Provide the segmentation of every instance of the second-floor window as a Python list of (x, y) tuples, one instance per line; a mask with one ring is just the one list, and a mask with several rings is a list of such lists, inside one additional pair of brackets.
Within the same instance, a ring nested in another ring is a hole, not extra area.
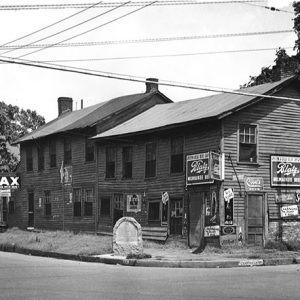
[(65, 165), (69, 165), (72, 164), (72, 143), (70, 138), (65, 138), (64, 141), (64, 161)]
[(56, 141), (54, 140), (50, 140), (49, 145), (49, 156), (50, 166), (51, 168), (56, 167)]
[(29, 171), (33, 171), (33, 153), (32, 153), (33, 151), (31, 146), (30, 146), (26, 148), (26, 170)]
[(94, 141), (91, 140), (87, 138), (86, 140), (85, 149), (85, 158), (86, 162), (94, 161), (95, 159), (95, 158)]
[(156, 147), (157, 149), (156, 143), (148, 143), (150, 144), (146, 144), (146, 156), (145, 173), (145, 177), (148, 178), (155, 177), (156, 175)]
[(244, 124), (240, 124), (239, 129), (239, 162), (248, 162), (253, 163), (257, 162), (257, 126), (255, 125)]
[(39, 171), (44, 170), (44, 160), (45, 162), (44, 155), (44, 149), (43, 145), (39, 144), (37, 149), (38, 157), (38, 169)]
[(123, 178), (132, 178), (132, 158), (133, 148), (129, 146), (130, 147), (124, 147), (123, 150)]
[(116, 169), (115, 171), (116, 163), (116, 151), (114, 147), (107, 147), (106, 150), (106, 178), (115, 178), (115, 177)]
[(183, 149), (184, 141), (183, 137), (177, 137), (171, 139), (171, 164), (170, 168), (171, 173), (178, 173), (183, 172), (183, 160), (184, 162), (183, 156), (184, 158)]
[(44, 215), (47, 216), (51, 216), (52, 212), (51, 203), (51, 193), (48, 189), (47, 191), (44, 191)]

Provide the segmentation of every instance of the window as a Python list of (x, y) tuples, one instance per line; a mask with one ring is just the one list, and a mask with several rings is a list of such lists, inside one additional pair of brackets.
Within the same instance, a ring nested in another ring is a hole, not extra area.
[(149, 201), (148, 204), (148, 220), (151, 221), (160, 221), (160, 205), (161, 201), (155, 200), (157, 201)]
[(33, 171), (33, 159), (32, 146), (31, 148), (30, 146), (26, 148), (26, 167), (27, 171)]
[(44, 191), (44, 215), (47, 216), (51, 216), (52, 212), (51, 203), (51, 193), (48, 189), (48, 191)]
[(94, 161), (95, 157), (94, 145), (94, 141), (91, 140), (87, 138), (86, 140), (85, 149), (85, 158), (86, 162)]
[(155, 177), (156, 175), (156, 143), (148, 143), (150, 144), (146, 144), (146, 160), (145, 173), (145, 177), (148, 178)]
[(38, 157), (38, 169), (39, 171), (44, 170), (44, 148), (43, 146), (39, 144), (37, 149)]
[(100, 208), (100, 215), (103, 216), (110, 216), (111, 214), (111, 204), (110, 197), (101, 197), (100, 200), (101, 205)]
[(114, 147), (107, 147), (106, 150), (106, 178), (115, 178), (115, 172), (116, 156), (116, 152)]
[(50, 140), (49, 145), (49, 156), (50, 166), (51, 168), (56, 167), (56, 141), (54, 140)]
[(70, 165), (72, 162), (72, 146), (71, 139), (69, 138), (65, 138), (64, 141), (64, 161), (65, 165)]
[(257, 129), (255, 125), (240, 124), (239, 129), (239, 161), (242, 162), (257, 162)]
[(84, 215), (87, 216), (92, 216), (93, 214), (93, 198), (94, 200), (93, 193), (93, 189), (85, 189), (84, 192)]
[(123, 178), (132, 178), (132, 155), (133, 151), (132, 147), (124, 147), (123, 150)]
[(81, 189), (79, 188), (73, 190), (73, 216), (76, 217), (80, 217), (81, 215)]
[(183, 148), (184, 142), (183, 137), (178, 137), (176, 138), (172, 138), (171, 141), (171, 173), (178, 173), (183, 172)]

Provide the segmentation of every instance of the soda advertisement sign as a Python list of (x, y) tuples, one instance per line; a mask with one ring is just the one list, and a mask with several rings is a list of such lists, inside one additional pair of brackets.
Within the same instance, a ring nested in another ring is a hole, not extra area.
[(225, 201), (224, 210), (225, 217), (224, 224), (227, 225), (233, 225), (233, 209), (234, 193), (232, 188), (226, 188), (228, 189), (224, 189), (224, 203)]
[(201, 153), (186, 156), (186, 185), (203, 184), (212, 183), (216, 180), (222, 180), (222, 160), (220, 155), (216, 153), (210, 152)]
[(285, 156), (271, 155), (271, 186), (283, 186), (300, 187), (300, 156)]
[(250, 177), (246, 176), (244, 177), (245, 191), (263, 191), (264, 186), (263, 179), (262, 177)]
[(299, 214), (298, 206), (296, 205), (285, 205), (280, 208), (280, 211), (281, 217), (291, 217), (298, 216)]

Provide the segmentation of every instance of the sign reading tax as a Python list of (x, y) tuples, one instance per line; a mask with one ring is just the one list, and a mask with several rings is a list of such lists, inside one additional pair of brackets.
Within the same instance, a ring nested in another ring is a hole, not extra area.
[(292, 186), (296, 187), (300, 186), (300, 156), (287, 156), (271, 155), (271, 186)]

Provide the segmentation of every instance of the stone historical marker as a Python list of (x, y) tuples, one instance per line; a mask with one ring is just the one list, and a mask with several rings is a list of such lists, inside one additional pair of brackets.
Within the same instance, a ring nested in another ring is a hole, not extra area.
[(143, 254), (142, 231), (141, 225), (132, 217), (123, 217), (117, 221), (114, 227), (113, 234), (113, 251), (115, 255), (119, 255), (126, 256), (129, 254), (137, 254), (135, 255)]

